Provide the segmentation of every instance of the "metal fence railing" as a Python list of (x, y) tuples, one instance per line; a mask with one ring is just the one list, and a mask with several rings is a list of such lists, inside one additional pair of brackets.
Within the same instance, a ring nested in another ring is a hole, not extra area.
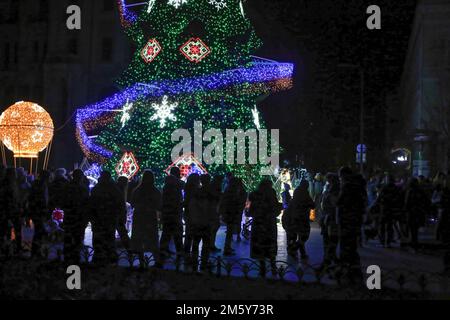
[[(218, 277), (237, 277), (249, 279), (264, 279), (303, 284), (323, 284), (337, 286), (344, 286), (348, 284), (353, 275), (344, 269), (337, 267), (322, 269), (317, 265), (303, 263), (296, 265), (283, 261), (276, 261), (274, 269), (268, 264), (262, 267), (259, 262), (251, 259), (241, 258), (232, 258), (217, 256), (211, 256), (201, 270), (201, 258), (172, 257), (165, 259), (161, 268), (187, 274), (201, 272)], [(381, 284), (383, 288), (429, 294), (445, 295), (450, 296), (450, 277), (443, 274), (424, 272), (415, 272), (405, 269), (397, 269), (393, 270), (382, 270)], [(125, 267), (139, 267), (144, 268), (155, 267), (156, 261), (152, 255), (145, 256), (142, 265), (138, 255), (122, 250), (118, 252), (118, 265)], [(93, 248), (86, 246), (82, 252), (82, 261), (90, 264), (94, 253)]]

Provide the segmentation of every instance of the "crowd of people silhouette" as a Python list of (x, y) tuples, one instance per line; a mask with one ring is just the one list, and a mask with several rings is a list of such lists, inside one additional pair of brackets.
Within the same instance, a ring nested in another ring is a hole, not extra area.
[[(305, 244), (309, 240), (311, 229), (311, 210), (315, 211), (315, 219), (322, 231), (324, 259), (320, 269), (325, 270), (335, 267), (343, 268), (355, 277), (362, 277), (358, 248), (368, 239), (377, 238), (382, 246), (389, 247), (398, 239), (400, 246), (415, 250), (419, 249), (419, 230), (430, 217), (438, 221), (437, 234), (445, 249), (444, 262), (446, 272), (450, 272), (450, 178), (441, 173), (432, 181), (423, 178), (395, 179), (391, 174), (377, 172), (367, 182), (363, 176), (346, 167), (341, 168), (338, 173), (318, 174), (311, 180), (303, 179), (293, 193), (286, 184), (280, 200), (270, 179), (262, 180), (257, 189), (249, 193), (241, 180), (229, 173), (225, 177), (193, 174), (184, 183), (180, 178), (180, 170), (174, 166), (166, 178), (161, 192), (156, 186), (153, 172), (145, 169), (139, 181), (120, 177), (115, 182), (109, 172), (102, 172), (97, 184), (90, 190), (88, 179), (79, 168), (68, 174), (66, 170), (44, 171), (35, 179), (22, 168), (0, 168), (0, 237), (1, 259), (8, 259), (24, 251), (22, 232), (32, 225), (34, 229), (30, 256), (39, 259), (44, 258), (42, 247), (48, 240), (49, 228), (48, 223), (56, 207), (65, 213), (61, 225), (64, 247), (64, 262), (71, 265), (80, 263), (80, 253), (84, 245), (85, 230), (89, 223), (92, 229), (93, 263), (100, 266), (118, 263), (117, 247), (122, 246), (130, 253), (138, 256), (141, 266), (145, 265), (145, 253), (151, 252), (156, 262), (155, 267), (162, 267), (165, 260), (173, 256), (191, 262), (202, 270), (207, 269), (210, 254), (222, 252), (224, 256), (234, 256), (233, 236), (237, 235), (236, 241), (240, 241), (243, 214), (251, 220), (250, 257), (260, 263), (260, 273), (266, 274), (266, 261), (270, 262), (272, 272), (276, 273), (276, 261), (278, 246), (278, 222), (282, 223), (287, 239), (287, 251), (290, 256), (307, 261), (308, 256)], [(225, 244), (221, 249), (216, 247), (216, 237), (221, 224), (226, 226)], [(133, 213), (131, 238), (127, 225), (130, 207)]]

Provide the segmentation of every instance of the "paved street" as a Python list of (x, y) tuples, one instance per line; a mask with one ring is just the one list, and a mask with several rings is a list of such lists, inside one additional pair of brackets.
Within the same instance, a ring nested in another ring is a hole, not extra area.
[[(431, 255), (418, 252), (414, 253), (407, 249), (395, 245), (391, 248), (386, 248), (380, 247), (378, 241), (372, 240), (359, 249), (363, 266), (378, 265), (383, 270), (404, 269), (413, 272), (440, 273), (443, 269), (442, 260), (438, 253)], [(308, 264), (312, 266), (316, 266), (320, 265), (323, 259), (323, 245), (322, 238), (319, 227), (313, 223), (310, 238), (306, 246), (309, 257)], [(277, 260), (287, 262), (292, 265), (300, 264), (300, 262), (287, 255), (286, 246), (286, 236), (284, 230), (279, 223), (278, 228), (278, 251)], [(233, 247), (236, 251), (236, 255), (227, 259), (233, 260), (250, 258), (250, 248), (248, 240), (242, 238), (241, 242), (233, 241)], [(219, 231), (216, 244), (219, 248), (223, 248), (226, 228), (222, 226)], [(92, 246), (92, 235), (90, 229), (86, 228), (85, 245)], [(174, 251), (173, 243), (170, 249)], [(212, 255), (214, 256), (221, 255), (221, 253)], [(427, 239), (428, 243), (431, 240)]]
[[(382, 272), (382, 279), (383, 287), (399, 289), (399, 277), (405, 277), (405, 288), (418, 292), (420, 289), (420, 278), (423, 273), (427, 278), (425, 287), (427, 291), (446, 295), (450, 290), (450, 278), (442, 276), (443, 266), (439, 251), (432, 252), (439, 249), (427, 249), (427, 253), (421, 252), (414, 253), (408, 249), (397, 246), (390, 248), (382, 248), (377, 241), (372, 240), (359, 249), (363, 268), (373, 264), (379, 266)], [(310, 238), (306, 245), (309, 261), (298, 261), (286, 254), (286, 235), (280, 224), (278, 228), (278, 253), (277, 258), (278, 266), (286, 267), (287, 262), (290, 271), (283, 278), (289, 281), (298, 281), (299, 277), (295, 272), (299, 266), (305, 272), (301, 277), (302, 281), (313, 283), (317, 282), (317, 276), (314, 270), (321, 264), (323, 257), (322, 239), (318, 226), (313, 222)], [(242, 272), (244, 264), (250, 266), (249, 277), (253, 278), (258, 277), (258, 269), (256, 264), (252, 264), (249, 258), (250, 252), (249, 240), (243, 238), (241, 242), (233, 241), (233, 247), (236, 251), (236, 255), (222, 259), (225, 264), (231, 263), (233, 267), (230, 275), (237, 277), (243, 277), (245, 273)], [(226, 228), (222, 226), (219, 231), (216, 244), (219, 248), (223, 248)], [(432, 243), (432, 229), (422, 232), (421, 240), (429, 244)], [(49, 259), (56, 259), (58, 249), (62, 252), (62, 244), (51, 246)], [(328, 273), (319, 281), (324, 284), (336, 284), (336, 280)], [(85, 246), (92, 246), (92, 232), (88, 226), (85, 235)], [(130, 267), (126, 256), (122, 255), (119, 264), (124, 267)], [(164, 269), (175, 270), (173, 261), (165, 264)], [(189, 272), (190, 268), (182, 265), (181, 269)], [(134, 267), (139, 266), (138, 259), (134, 259)], [(212, 258), (221, 256), (221, 253), (212, 254)], [(222, 264), (222, 276), (227, 273)], [(269, 271), (268, 278), (273, 278)], [(175, 251), (172, 243), (171, 250)]]

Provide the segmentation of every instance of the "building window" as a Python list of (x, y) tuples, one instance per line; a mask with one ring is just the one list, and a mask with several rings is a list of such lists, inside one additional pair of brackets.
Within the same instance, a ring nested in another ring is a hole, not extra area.
[(16, 101), (15, 96), (15, 87), (13, 86), (7, 86), (5, 91), (4, 92), (5, 102), (8, 104), (14, 103), (13, 102), (15, 99)]
[(27, 85), (23, 85), (18, 88), (21, 98), (22, 99), (27, 100), (31, 100), (30, 91), (30, 87)]
[(49, 4), (48, 0), (40, 0), (39, 5), (38, 19), (41, 21), (48, 21), (49, 9)]
[(111, 38), (104, 38), (102, 41), (102, 47), (101, 56), (101, 60), (104, 62), (109, 62), (112, 60), (113, 42)]
[(100, 90), (99, 92), (98, 99), (100, 100), (110, 96), (117, 92), (117, 88), (114, 86), (110, 85), (110, 86), (105, 87)]
[(18, 53), (19, 55), (18, 49), (19, 51), (18, 46), (18, 42), (15, 42), (14, 45), (14, 64), (17, 65), (18, 65)]
[(446, 45), (446, 63), (448, 68), (450, 68), (450, 40), (447, 40)]
[(36, 102), (42, 103), (43, 101), (43, 87), (40, 85), (36, 85), (38, 86), (34, 86), (33, 91), (33, 98), (32, 96), (33, 101), (38, 101)]
[(78, 55), (78, 40), (75, 38), (73, 38), (68, 40), (67, 49), (68, 54), (73, 55)]
[(33, 47), (33, 62), (38, 62), (39, 60), (39, 43), (36, 41), (35, 40)]
[(6, 70), (10, 69), (9, 68), (10, 62), (10, 43), (5, 43), (4, 50), (3, 68)]
[(10, 4), (10, 11), (9, 22), (12, 23), (16, 23), (19, 19), (19, 1), (11, 1)]
[(114, 8), (113, 0), (103, 0), (103, 11), (108, 12), (113, 10)]
[(43, 47), (43, 52), (42, 54), (44, 58), (47, 56), (48, 45), (47, 42), (44, 42)]

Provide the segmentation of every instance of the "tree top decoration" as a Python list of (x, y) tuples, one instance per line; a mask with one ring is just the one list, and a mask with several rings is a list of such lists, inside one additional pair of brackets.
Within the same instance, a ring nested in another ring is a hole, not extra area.
[(245, 14), (242, 0), (151, 0), (135, 4), (122, 0), (117, 0), (122, 24), (126, 33), (137, 49), (129, 65), (117, 82), (120, 92), (101, 101), (79, 109), (76, 116), (77, 136), (82, 149), (88, 159), (104, 164), (107, 168), (117, 164), (125, 152), (132, 151), (141, 168), (156, 166), (162, 170), (170, 163), (171, 132), (179, 128), (192, 129), (193, 121), (205, 121), (205, 127), (250, 129), (254, 124), (252, 110), (258, 97), (275, 91), (289, 89), (292, 85), (293, 65), (260, 58), (253, 55), (262, 44)]

